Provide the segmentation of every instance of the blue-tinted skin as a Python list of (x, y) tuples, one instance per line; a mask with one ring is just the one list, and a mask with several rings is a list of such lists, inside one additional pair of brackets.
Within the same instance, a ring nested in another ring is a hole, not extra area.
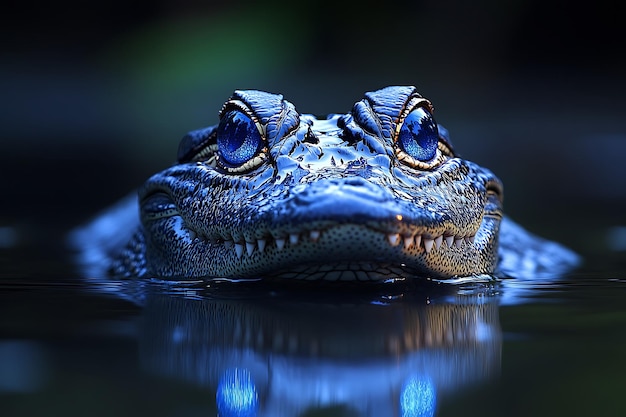
[(499, 274), (511, 276), (553, 275), (569, 269), (579, 261), (575, 255), (559, 246), (533, 236), (502, 216), (502, 184), (490, 170), (456, 156), (444, 128), (439, 129), (432, 117), (433, 106), (412, 87), (390, 87), (368, 93), (346, 114), (334, 114), (323, 120), (297, 112), (294, 106), (279, 95), (254, 90), (236, 91), (223, 107), (218, 125), (191, 132), (180, 142), (177, 164), (152, 176), (139, 191), (139, 211), (135, 200), (127, 202), (128, 207), (117, 207), (78, 236), (76, 245), (84, 247), (84, 263), (92, 275), (99, 274), (98, 267), (117, 277), (157, 276), (162, 278), (193, 279), (204, 277), (351, 280), (381, 280), (430, 277), (443, 278)]

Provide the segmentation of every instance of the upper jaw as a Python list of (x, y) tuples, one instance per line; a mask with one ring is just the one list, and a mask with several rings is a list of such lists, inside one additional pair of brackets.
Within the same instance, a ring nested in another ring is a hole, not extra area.
[(281, 250), (286, 246), (291, 248), (302, 242), (319, 240), (327, 231), (346, 226), (370, 231), (383, 239), (392, 247), (401, 245), (407, 249), (420, 246), (427, 254), (433, 249), (458, 247), (472, 243), (481, 224), (484, 212), (484, 206), (475, 211), (452, 210), (447, 213), (425, 207), (419, 207), (411, 201), (405, 201), (389, 196), (377, 198), (365, 198), (357, 193), (337, 192), (331, 187), (325, 187), (327, 194), (311, 199), (298, 196), (269, 207), (253, 216), (236, 216), (241, 221), (226, 226), (210, 222), (201, 222), (199, 227), (193, 231), (203, 240), (232, 246), (238, 257), (256, 252), (264, 252), (269, 246)]

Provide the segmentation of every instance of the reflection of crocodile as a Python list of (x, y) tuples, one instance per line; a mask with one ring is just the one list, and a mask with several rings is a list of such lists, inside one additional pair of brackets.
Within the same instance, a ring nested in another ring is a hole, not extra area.
[(321, 119), (297, 113), (294, 106), (277, 95), (256, 91), (237, 91), (221, 110), (219, 125), (191, 132), (181, 140), (177, 164), (151, 177), (139, 191), (140, 220), (136, 218), (136, 201), (126, 201), (77, 234), (85, 263), (108, 270), (114, 276), (155, 276), (177, 278), (216, 277), (267, 277), (339, 280), (374, 280), (413, 276), (441, 278), (498, 273), (498, 263), (507, 275), (532, 275), (542, 271), (558, 273), (576, 263), (576, 256), (557, 245), (535, 238), (502, 216), (502, 185), (490, 171), (456, 156), (446, 131), (434, 122), (431, 103), (417, 93), (413, 87), (390, 87), (369, 93), (348, 114)]
[(214, 293), (206, 294), (200, 289), (193, 299), (148, 290), (144, 300), (139, 338), (139, 353), (144, 368), (153, 373), (181, 379), (209, 390), (216, 400), (219, 416), (300, 416), (317, 414), (324, 410), (345, 408), (346, 412), (332, 415), (387, 416), (433, 416), (437, 405), (453, 399), (466, 388), (498, 376), (501, 357), (501, 332), (499, 323), (497, 298), (483, 294), (433, 298), (408, 293), (396, 300), (347, 294), (324, 295), (317, 298), (309, 293), (275, 292), (271, 295), (259, 285), (249, 289), (252, 297), (236, 293), (234, 297), (216, 299)]

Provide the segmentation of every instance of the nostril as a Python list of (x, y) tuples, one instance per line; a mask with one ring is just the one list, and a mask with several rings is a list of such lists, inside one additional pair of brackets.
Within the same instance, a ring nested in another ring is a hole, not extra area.
[(348, 177), (340, 179), (317, 181), (308, 185), (295, 195), (296, 201), (301, 204), (318, 204), (323, 200), (330, 202), (343, 202), (343, 204), (357, 204), (378, 203), (393, 200), (393, 195), (387, 190), (360, 177)]
[(303, 140), (304, 143), (314, 144), (315, 145), (319, 144), (319, 139), (310, 128), (309, 128)]
[(392, 194), (387, 190), (378, 185), (372, 183), (361, 177), (351, 177), (343, 180), (339, 187), (341, 192), (360, 197), (364, 199), (378, 201), (385, 201), (392, 198)]
[(366, 186), (371, 183), (368, 182), (368, 181), (361, 177), (348, 177), (344, 179), (343, 178), (342, 182), (347, 185), (354, 186)]

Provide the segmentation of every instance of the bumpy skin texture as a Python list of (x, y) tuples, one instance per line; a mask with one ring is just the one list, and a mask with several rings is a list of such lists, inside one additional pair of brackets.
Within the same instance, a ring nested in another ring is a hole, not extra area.
[(262, 141), (254, 153), (248, 151), (244, 162), (236, 166), (225, 160), (224, 130), (217, 126), (191, 132), (181, 140), (177, 164), (151, 177), (139, 191), (141, 223), (129, 243), (114, 260), (110, 271), (115, 276), (155, 276), (182, 279), (202, 277), (255, 277), (342, 280), (375, 280), (411, 276), (443, 278), (495, 273), (498, 257), (498, 236), (501, 219), (502, 188), (499, 180), (488, 170), (468, 161), (455, 157), (444, 129), (439, 127), (430, 159), (420, 161), (404, 151), (412, 146), (399, 140), (411, 113), (417, 109), (430, 116), (433, 107), (411, 87), (390, 87), (366, 94), (348, 115), (331, 115), (324, 120), (300, 114), (282, 96), (258, 91), (236, 91), (219, 114), (223, 120), (234, 112), (246, 115), (258, 130)]

